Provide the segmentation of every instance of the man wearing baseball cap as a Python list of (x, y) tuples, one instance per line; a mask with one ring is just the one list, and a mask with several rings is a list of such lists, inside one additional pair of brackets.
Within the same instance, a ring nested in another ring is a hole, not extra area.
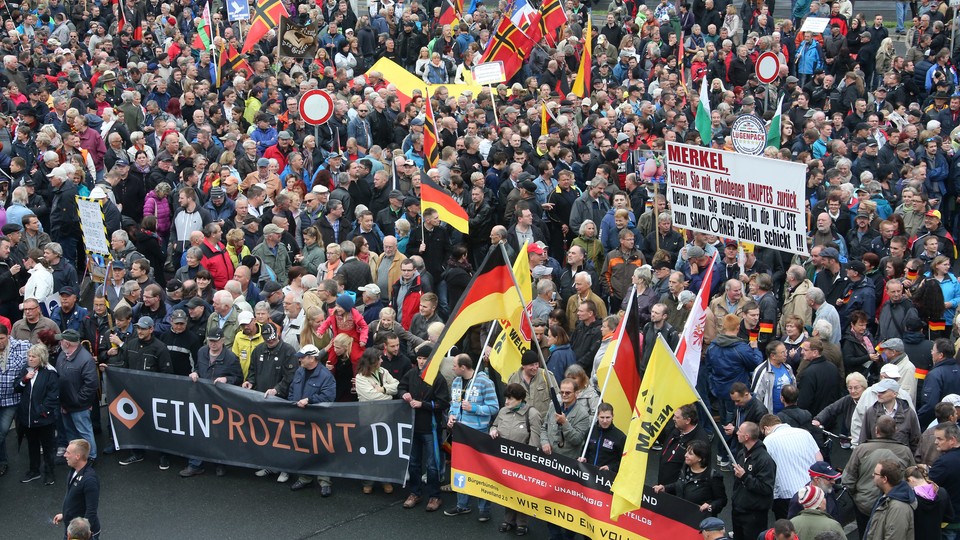
[[(297, 407), (303, 408), (313, 404), (334, 402), (336, 395), (336, 382), (332, 373), (319, 363), (321, 352), (315, 345), (304, 345), (295, 355), (299, 362), (299, 366), (294, 373), (287, 397), (288, 401), (295, 403)], [(328, 497), (333, 494), (330, 476), (316, 476), (322, 497)], [(302, 490), (313, 483), (313, 478), (308, 475), (299, 475), (297, 480), (289, 487), (293, 491)], [(268, 390), (268, 395), (274, 395)]]
[[(243, 375), (238, 357), (225, 347), (224, 331), (218, 326), (214, 326), (208, 330), (206, 338), (207, 344), (198, 351), (197, 362), (194, 371), (190, 373), (191, 381), (196, 382), (202, 378), (211, 381), (215, 384), (240, 385), (243, 379)], [(179, 472), (180, 476), (186, 478), (204, 474), (203, 461), (197, 458), (189, 458), (188, 466)], [(226, 472), (225, 466), (217, 464), (216, 469), (217, 476), (224, 476)]]
[[(810, 482), (805, 487), (815, 487), (822, 490), (826, 504), (825, 512), (832, 517), (839, 522), (841, 518), (841, 511), (835, 495), (835, 485), (842, 475), (825, 461), (818, 461), (809, 467)], [(804, 508), (799, 499), (800, 491), (791, 498), (788, 508), (787, 518), (790, 519), (799, 514)]]
[(932, 235), (938, 238), (938, 251), (947, 256), (953, 261), (957, 259), (957, 252), (955, 242), (951, 235), (942, 223), (942, 215), (939, 210), (931, 209), (924, 213), (923, 224), (917, 232), (916, 238), (911, 245), (912, 252), (914, 257), (919, 257), (924, 250), (924, 242), (925, 238)]

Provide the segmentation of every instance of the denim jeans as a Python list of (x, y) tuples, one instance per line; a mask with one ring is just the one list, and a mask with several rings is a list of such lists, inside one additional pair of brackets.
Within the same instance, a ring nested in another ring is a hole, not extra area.
[(426, 460), (427, 472), (426, 496), (430, 498), (441, 497), (439, 470), (435, 448), (435, 437), (433, 432), (414, 434), (411, 450), (408, 470), (409, 478), (407, 485), (411, 494), (422, 496), (422, 475), (423, 461)]
[(908, 8), (908, 3), (906, 2), (896, 1), (896, 31), (900, 32), (905, 30), (904, 21), (906, 12)]
[(63, 425), (66, 437), (68, 441), (77, 438), (81, 438), (89, 442), (91, 447), (89, 457), (95, 459), (97, 456), (97, 449), (93, 431), (90, 410), (84, 410), (80, 411), (63, 413), (62, 417)]
[(17, 405), (13, 405), (0, 408), (0, 465), (7, 465), (8, 462), (7, 453), (6, 437), (12, 426), (18, 406)]
[[(458, 492), (457, 497), (457, 507), (462, 508), (470, 508), (470, 502), (473, 497)], [(478, 508), (481, 513), (489, 513), (491, 509), (492, 504), (490, 501), (478, 498)]]

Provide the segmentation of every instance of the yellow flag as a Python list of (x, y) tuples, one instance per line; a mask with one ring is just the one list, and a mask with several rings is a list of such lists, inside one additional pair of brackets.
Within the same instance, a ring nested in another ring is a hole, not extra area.
[(546, 102), (541, 104), (541, 136), (545, 136), (549, 133), (548, 120), (548, 113), (546, 105)]
[(639, 509), (641, 504), (649, 454), (656, 439), (664, 427), (671, 423), (674, 411), (684, 405), (699, 401), (696, 394), (690, 386), (676, 358), (662, 336), (658, 336), (638, 394), (627, 438), (626, 447), (619, 471), (612, 486), (611, 519), (616, 520), (622, 514)]
[[(520, 368), (520, 359), (523, 353), (529, 350), (531, 344), (529, 338), (532, 334), (529, 313), (525, 321), (523, 316), (529, 302), (526, 298), (522, 298), (508, 318), (499, 321), (503, 329), (494, 341), (489, 358), (490, 366), (498, 372), (504, 380)], [(519, 253), (513, 267), (513, 271), (523, 295), (532, 294), (532, 281), (526, 242)]]

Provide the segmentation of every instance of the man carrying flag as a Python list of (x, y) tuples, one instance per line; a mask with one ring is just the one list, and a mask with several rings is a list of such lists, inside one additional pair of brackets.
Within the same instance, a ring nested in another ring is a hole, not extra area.
[(657, 338), (646, 373), (637, 396), (626, 444), (626, 448), (619, 471), (612, 486), (613, 498), (611, 504), (610, 517), (615, 520), (623, 513), (640, 509), (644, 490), (648, 460), (652, 447), (663, 428), (672, 420), (674, 411), (687, 404), (699, 401), (699, 397), (684, 376), (676, 359), (662, 337)]

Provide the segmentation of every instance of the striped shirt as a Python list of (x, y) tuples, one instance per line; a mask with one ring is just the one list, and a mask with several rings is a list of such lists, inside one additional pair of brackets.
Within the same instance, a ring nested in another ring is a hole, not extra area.
[(802, 428), (794, 428), (785, 424), (781, 424), (774, 427), (770, 434), (764, 440), (764, 444), (777, 465), (774, 489), (774, 499), (790, 499), (804, 486), (810, 482), (809, 468), (817, 461), (817, 454), (820, 450), (811, 434)]

